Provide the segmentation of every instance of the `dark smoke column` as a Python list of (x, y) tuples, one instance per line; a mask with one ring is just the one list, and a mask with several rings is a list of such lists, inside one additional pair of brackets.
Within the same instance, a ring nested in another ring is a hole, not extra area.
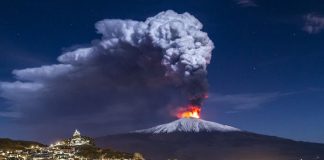
[(194, 17), (188, 13), (186, 13), (179, 15), (172, 11), (168, 11), (155, 16), (156, 19), (163, 19), (163, 21), (151, 22), (150, 20), (149, 23), (153, 23), (154, 29), (156, 31), (163, 31), (159, 32), (158, 36), (153, 37), (153, 39), (159, 39), (163, 36), (163, 40), (156, 41), (158, 46), (162, 47), (164, 54), (162, 64), (166, 66), (167, 70), (166, 75), (175, 81), (179, 81), (179, 83), (188, 98), (191, 105), (200, 106), (202, 105), (202, 101), (207, 97), (207, 92), (208, 84), (206, 76), (207, 76), (207, 65), (210, 63), (212, 51), (214, 47), (213, 43), (208, 37), (207, 33), (201, 31), (203, 25)]
[(152, 41), (153, 45), (161, 48), (163, 56), (162, 63), (166, 68), (166, 76), (172, 79), (175, 83), (181, 87), (188, 98), (191, 105), (200, 106), (202, 105), (202, 101), (207, 97), (207, 93), (208, 83), (206, 78), (207, 74), (206, 66), (210, 63), (212, 51), (214, 47), (213, 43), (205, 32), (201, 31), (203, 25), (193, 16), (188, 13), (178, 14), (172, 11), (167, 11), (161, 13), (154, 17), (148, 19), (145, 23), (147, 23), (149, 27), (149, 36)]

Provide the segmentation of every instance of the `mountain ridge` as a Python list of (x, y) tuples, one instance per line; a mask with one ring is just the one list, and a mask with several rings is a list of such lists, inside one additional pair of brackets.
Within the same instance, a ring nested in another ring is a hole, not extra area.
[(29, 147), (33, 145), (43, 146), (47, 146), (43, 144), (38, 142), (33, 141), (19, 140), (14, 140), (7, 138), (0, 138), (0, 150), (12, 150), (23, 149), (27, 147)]
[[(243, 131), (233, 127), (229, 128), (234, 130), (230, 130), (222, 131), (222, 126), (227, 126), (214, 122), (211, 124), (217, 124), (217, 128), (211, 127), (215, 130), (195, 130), (195, 129), (182, 131), (188, 126), (178, 126), (173, 124), (181, 124), (182, 119), (156, 126), (151, 128), (128, 133), (109, 135), (102, 137), (96, 138), (97, 144), (102, 147), (107, 147), (129, 152), (142, 152), (147, 159), (158, 160), (172, 159), (187, 160), (187, 159), (194, 160), (216, 160), (287, 160), (295, 160), (299, 159), (308, 160), (320, 160), (324, 158), (324, 144), (296, 141), (278, 137), (258, 134), (246, 131)], [(189, 122), (189, 126), (195, 126), (201, 122), (205, 125), (205, 120), (195, 119)], [(167, 125), (171, 123), (171, 127)], [(194, 122), (193, 125), (190, 122)]]

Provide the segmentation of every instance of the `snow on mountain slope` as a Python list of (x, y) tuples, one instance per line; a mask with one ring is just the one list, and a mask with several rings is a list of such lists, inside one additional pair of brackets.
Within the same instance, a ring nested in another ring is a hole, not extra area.
[(230, 126), (224, 125), (217, 123), (200, 119), (194, 118), (182, 118), (166, 124), (158, 125), (158, 126), (147, 129), (139, 130), (133, 132), (138, 133), (151, 133), (156, 134), (163, 133), (182, 132), (211, 132), (215, 131), (222, 132), (228, 132), (239, 131), (241, 130)]

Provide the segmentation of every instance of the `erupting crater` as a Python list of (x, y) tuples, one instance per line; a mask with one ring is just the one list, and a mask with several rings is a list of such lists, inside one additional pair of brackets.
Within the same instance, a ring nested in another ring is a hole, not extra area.
[(185, 108), (181, 108), (178, 110), (177, 117), (180, 118), (195, 118), (199, 119), (200, 117), (201, 108), (199, 106), (193, 105), (189, 105), (189, 106)]

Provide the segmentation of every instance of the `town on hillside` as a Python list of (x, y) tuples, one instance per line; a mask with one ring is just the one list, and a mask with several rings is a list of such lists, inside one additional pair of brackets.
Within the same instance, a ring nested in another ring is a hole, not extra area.
[(82, 136), (78, 130), (75, 131), (72, 137), (57, 142), (48, 146), (42, 145), (36, 145), (24, 146), (19, 143), (18, 147), (14, 147), (0, 148), (0, 160), (144, 160), (143, 156), (139, 153), (132, 153), (134, 154), (129, 153), (114, 151), (110, 149), (103, 149), (96, 147), (93, 139), (86, 136)]

